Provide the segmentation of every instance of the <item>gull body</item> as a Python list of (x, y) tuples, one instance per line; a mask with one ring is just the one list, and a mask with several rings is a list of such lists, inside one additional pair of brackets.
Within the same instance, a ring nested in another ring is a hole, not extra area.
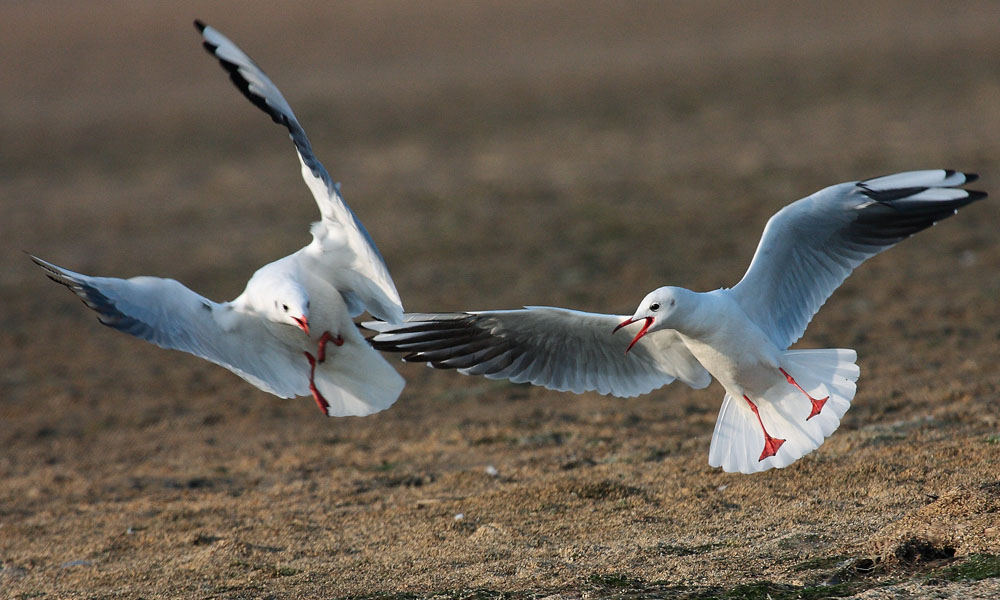
[[(645, 334), (665, 329), (673, 329), (697, 361), (733, 396), (740, 397), (746, 394), (756, 397), (785, 379), (779, 375), (781, 352), (756, 324), (750, 320), (730, 296), (723, 290), (700, 293), (677, 287), (669, 286), (653, 291), (640, 305), (640, 312), (655, 319)], [(657, 311), (650, 311), (649, 306), (657, 302), (662, 308)]]
[(229, 312), (257, 316), (272, 335), (289, 345), (305, 351), (313, 352), (323, 331), (339, 332), (354, 329), (353, 320), (342, 297), (329, 281), (306, 269), (296, 253), (263, 266), (251, 276), (244, 291), (230, 303), (234, 309)]
[[(716, 378), (726, 391), (709, 448), (709, 464), (730, 471), (750, 473), (787, 466), (818, 447), (838, 427), (855, 394), (859, 372), (854, 349), (789, 350), (802, 335), (813, 316), (848, 275), (864, 261), (987, 195), (959, 187), (976, 179), (975, 175), (944, 169), (902, 173), (830, 186), (784, 207), (769, 219), (747, 272), (737, 285), (704, 293), (666, 285), (648, 294), (631, 316), (580, 312), (563, 308), (530, 306), (523, 309), (406, 314), (402, 325), (374, 321), (363, 325), (377, 332), (372, 341), (377, 349), (404, 353), (405, 360), (468, 374), (531, 383), (552, 389), (579, 393), (590, 391), (624, 397), (642, 395), (678, 379), (699, 390)], [(615, 335), (620, 329), (632, 336)]]

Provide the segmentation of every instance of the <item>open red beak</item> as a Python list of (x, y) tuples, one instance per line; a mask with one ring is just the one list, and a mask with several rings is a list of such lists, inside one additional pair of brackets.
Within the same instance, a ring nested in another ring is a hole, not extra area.
[(304, 316), (300, 318), (298, 317), (291, 317), (296, 323), (300, 329), (301, 329), (305, 332), (308, 337), (309, 333), (309, 329), (308, 322), (307, 318)]
[[(630, 350), (645, 334), (654, 321), (654, 317), (644, 317), (645, 322), (639, 331), (626, 349), (626, 355)], [(612, 335), (620, 329), (637, 321), (638, 320), (630, 317), (622, 322), (613, 330)]]

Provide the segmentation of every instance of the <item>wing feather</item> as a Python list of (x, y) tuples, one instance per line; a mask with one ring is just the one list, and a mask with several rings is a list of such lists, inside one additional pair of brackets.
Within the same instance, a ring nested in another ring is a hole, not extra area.
[(784, 207), (769, 220), (749, 268), (741, 281), (729, 291), (747, 314), (767, 333), (779, 348), (787, 348), (799, 338), (816, 312), (854, 269), (867, 259), (889, 248), (904, 239), (955, 213), (957, 209), (986, 196), (983, 192), (955, 188), (973, 181), (978, 176), (950, 170), (928, 170), (908, 172), (856, 182), (834, 185)]
[[(660, 331), (646, 336), (626, 355), (625, 350), (631, 338), (627, 331), (612, 336), (612, 330), (625, 316), (589, 313), (550, 307), (528, 307), (520, 310), (453, 313), (407, 314), (401, 326), (381, 322), (366, 322), (364, 326), (378, 333), (371, 339), (375, 349), (403, 353), (407, 362), (425, 362), (436, 368), (455, 368), (464, 374), (507, 379), (517, 383), (527, 382), (556, 390), (580, 393), (591, 391), (623, 397), (642, 395), (678, 379), (697, 389), (707, 386), (711, 378), (674, 331)], [(638, 325), (628, 327), (633, 336)]]
[[(195, 293), (175, 280), (147, 277), (124, 279), (86, 276), (62, 268), (33, 256), (32, 260), (42, 268), (51, 279), (67, 287), (96, 312), (101, 323), (164, 348), (184, 351), (229, 369), (258, 388), (284, 398), (309, 395), (307, 366), (301, 356), (272, 336), (260, 320), (233, 311), (232, 305), (215, 303)], [(219, 313), (230, 313), (221, 318), (233, 327), (227, 331), (220, 324)]]
[(280, 91), (254, 61), (230, 40), (213, 28), (197, 20), (195, 24), (203, 37), (203, 45), (220, 63), (238, 89), (256, 106), (265, 112), (277, 123), (287, 128), (300, 160), (303, 178), (313, 195), (321, 213), (321, 220), (312, 227), (314, 241), (300, 254), (303, 260), (311, 261), (310, 268), (316, 272), (325, 274), (343, 296), (353, 317), (366, 310), (379, 319), (399, 323), (402, 317), (401, 301), (383, 258), (370, 234), (341, 196), (339, 184), (334, 183), (326, 169), (316, 157), (306, 134)]

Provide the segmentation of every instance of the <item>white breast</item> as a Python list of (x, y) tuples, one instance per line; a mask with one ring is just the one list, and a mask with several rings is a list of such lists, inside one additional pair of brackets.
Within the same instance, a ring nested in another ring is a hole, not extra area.
[(360, 336), (350, 316), (348, 309), (341, 293), (323, 278), (308, 274), (304, 276), (305, 286), (310, 299), (310, 321), (311, 339), (316, 340), (327, 330), (333, 335), (340, 335), (346, 338), (355, 335)]
[(680, 333), (692, 353), (711, 374), (723, 385), (727, 392), (736, 397), (760, 395), (774, 384), (780, 375), (778, 371), (780, 352), (758, 326), (747, 318), (744, 312), (725, 294), (710, 293), (711, 300), (704, 303), (704, 310), (712, 314), (703, 320), (705, 326), (696, 331)]

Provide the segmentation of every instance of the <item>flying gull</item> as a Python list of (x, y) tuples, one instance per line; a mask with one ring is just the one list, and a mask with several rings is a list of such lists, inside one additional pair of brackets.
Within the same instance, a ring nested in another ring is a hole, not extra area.
[(284, 398), (311, 395), (324, 413), (331, 416), (368, 415), (393, 405), (405, 384), (402, 378), (363, 338), (352, 320), (366, 310), (385, 322), (400, 323), (403, 313), (400, 298), (383, 259), (370, 235), (342, 198), (340, 189), (314, 154), (308, 138), (280, 91), (248, 56), (218, 31), (196, 20), (206, 50), (218, 60), (238, 89), (277, 123), (286, 127), (297, 151), (303, 177), (318, 206), (321, 219), (311, 226), (312, 242), (296, 252), (260, 268), (250, 278), (243, 293), (230, 302), (216, 303), (201, 296), (174, 280), (148, 277), (125, 279), (85, 276), (32, 257), (51, 279), (68, 287), (96, 312), (101, 323), (166, 348), (188, 352), (225, 367), (262, 390)]
[[(591, 391), (625, 398), (647, 393), (677, 379), (698, 390), (707, 386), (715, 376), (726, 392), (711, 441), (709, 465), (746, 474), (786, 466), (820, 446), (839, 425), (854, 396), (859, 373), (854, 349), (788, 350), (800, 338), (816, 311), (859, 264), (987, 194), (958, 188), (977, 176), (949, 170), (925, 170), (833, 185), (783, 208), (769, 219), (749, 268), (737, 286), (700, 293), (677, 287), (661, 287), (646, 296), (632, 316), (587, 313), (561, 308), (532, 306), (523, 309), (404, 315), (403, 325), (372, 321), (363, 325), (379, 333), (372, 338), (376, 349), (404, 353), (404, 360), (460, 372), (578, 393)], [(632, 336), (612, 335), (622, 329)]]

